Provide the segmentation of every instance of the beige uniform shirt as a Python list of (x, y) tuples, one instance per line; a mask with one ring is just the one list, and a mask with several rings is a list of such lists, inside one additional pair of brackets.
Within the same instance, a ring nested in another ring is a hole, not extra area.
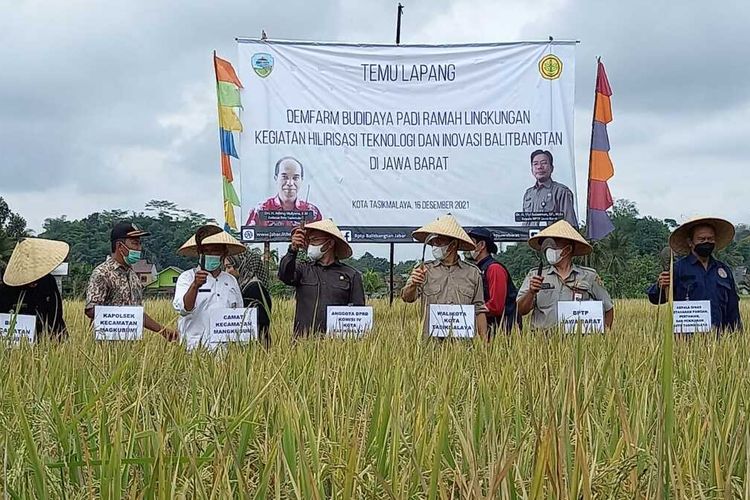
[(439, 261), (433, 261), (425, 263), (426, 271), (426, 278), (424, 286), (417, 289), (417, 295), (421, 300), (424, 313), (424, 333), (427, 337), (429, 333), (429, 305), (436, 304), (475, 305), (475, 314), (484, 313), (484, 296), (481, 273), (477, 267), (459, 259), (456, 265), (448, 266)]
[[(603, 286), (597, 272), (593, 269), (581, 266), (573, 265), (570, 274), (566, 280), (562, 279), (554, 266), (549, 266), (543, 269), (542, 274), (544, 280), (541, 291), (537, 294), (531, 316), (531, 324), (533, 328), (547, 329), (556, 328), (558, 323), (557, 312), (557, 302), (564, 301), (583, 300), (581, 301), (595, 300), (602, 301), (604, 311), (607, 312), (613, 308), (613, 303), (609, 294)], [(529, 290), (530, 278), (537, 274), (537, 269), (532, 269), (526, 276), (518, 294), (519, 298), (524, 296)]]
[[(566, 185), (550, 180), (543, 183), (539, 183), (527, 189), (524, 195), (523, 202), (523, 212), (559, 212), (563, 214), (563, 219), (570, 223), (573, 227), (577, 227), (578, 223), (575, 211), (573, 193)], [(530, 222), (525, 225), (531, 225)]]

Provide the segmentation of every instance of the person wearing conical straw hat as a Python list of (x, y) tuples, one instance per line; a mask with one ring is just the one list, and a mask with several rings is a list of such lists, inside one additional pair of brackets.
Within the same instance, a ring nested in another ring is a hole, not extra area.
[(596, 270), (573, 263), (573, 257), (588, 255), (592, 250), (591, 246), (566, 220), (560, 220), (541, 231), (536, 235), (529, 239), (529, 245), (534, 249), (543, 253), (549, 266), (529, 270), (519, 291), (517, 304), (519, 314), (524, 315), (531, 313), (531, 327), (541, 329), (552, 329), (558, 326), (557, 304), (561, 301), (581, 301), (594, 300), (603, 302), (605, 328), (611, 327), (614, 317), (614, 307), (611, 297), (602, 284)]
[[(93, 321), (96, 306), (143, 306), (143, 290), (141, 280), (131, 267), (140, 260), (142, 255), (142, 244), (141, 239), (150, 235), (129, 221), (122, 221), (115, 224), (110, 234), (111, 250), (111, 255), (106, 261), (95, 268), (90, 276), (87, 289), (84, 312)], [(178, 338), (177, 331), (171, 328), (164, 327), (154, 320), (144, 312), (144, 327), (152, 331), (160, 333), (165, 339), (172, 341)]]
[(208, 343), (210, 332), (210, 314), (212, 309), (227, 308), (243, 308), (242, 293), (235, 277), (221, 269), (222, 263), (226, 257), (243, 253), (247, 248), (216, 225), (207, 225), (202, 227), (177, 251), (180, 255), (199, 258), (199, 266), (183, 272), (178, 278), (175, 288), (173, 307), (179, 313), (178, 328), (182, 340), (190, 350)]
[(69, 245), (64, 242), (38, 238), (26, 238), (19, 241), (13, 251), (0, 284), (0, 313), (15, 313), (36, 316), (36, 326), (37, 338), (47, 335), (56, 340), (62, 340), (68, 336), (63, 316), (63, 302), (55, 279), (50, 273), (64, 261), (69, 252)]
[[(446, 214), (413, 232), (413, 238), (432, 248), (433, 261), (421, 263), (415, 267), (401, 293), (402, 299), (409, 304), (421, 298), (424, 318), (428, 317), (430, 304), (474, 305), (475, 309), (475, 331), (483, 339), (487, 339), (487, 325), (482, 278), (480, 270), (475, 266), (460, 259), (458, 251), (474, 251), (476, 247), (472, 240), (452, 215)], [(430, 337), (429, 322), (425, 320), (423, 333), (426, 337)]]
[[(718, 260), (713, 256), (714, 252), (725, 248), (734, 240), (735, 228), (731, 223), (723, 219), (712, 217), (699, 217), (690, 220), (678, 227), (669, 238), (669, 245), (673, 253), (684, 256), (674, 263), (673, 286), (673, 299), (677, 301), (698, 300), (709, 300), (711, 305), (711, 322), (717, 330), (737, 330), (742, 328), (739, 310), (739, 298), (736, 285), (731, 268), (725, 263)], [(648, 293), (650, 302), (658, 305), (669, 301), (667, 293), (670, 286), (670, 271), (661, 272), (656, 283), (649, 288)]]
[[(326, 332), (327, 306), (365, 306), (365, 297), (362, 277), (359, 271), (341, 262), (352, 255), (352, 249), (338, 228), (331, 219), (324, 219), (293, 229), (291, 237), (292, 241), (285, 256), (281, 259), (278, 272), (279, 279), (286, 284), (294, 287), (296, 303), (294, 325), (294, 338), (320, 335)], [(297, 257), (300, 251), (306, 249), (310, 262), (298, 262)]]

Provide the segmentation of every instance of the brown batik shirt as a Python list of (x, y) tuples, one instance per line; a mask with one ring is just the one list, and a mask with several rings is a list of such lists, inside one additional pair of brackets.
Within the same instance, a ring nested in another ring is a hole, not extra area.
[(107, 306), (142, 306), (143, 294), (142, 285), (138, 276), (131, 267), (119, 263), (110, 256), (107, 261), (95, 268), (91, 275), (88, 285), (86, 296), (86, 310), (91, 309), (98, 305)]

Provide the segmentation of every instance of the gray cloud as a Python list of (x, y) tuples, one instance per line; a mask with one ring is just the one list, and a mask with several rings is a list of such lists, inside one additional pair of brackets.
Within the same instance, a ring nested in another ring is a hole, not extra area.
[[(258, 36), (264, 28), (272, 38), (392, 42), (395, 34), (395, 4), (391, 2), (304, 1), (247, 3), (232, 0), (193, 2), (132, 0), (115, 4), (91, 1), (65, 4), (25, 2), (0, 7), (0, 59), (4, 63), (0, 85), (0, 193), (38, 229), (43, 218), (64, 213), (76, 217), (107, 208), (139, 209), (150, 198), (166, 198), (217, 218), (221, 215), (218, 170), (218, 151), (211, 51), (235, 60), (234, 36)], [(750, 69), (745, 63), (744, 31), (750, 20), (750, 4), (733, 0), (720, 6), (689, 0), (680, 3), (642, 0), (615, 3), (590, 0), (469, 0), (418, 2), (404, 1), (403, 43), (434, 43), (559, 38), (580, 38), (577, 68), (577, 151), (579, 195), (585, 193), (585, 178), (596, 55), (603, 56), (613, 84), (615, 121), (609, 127), (617, 176), (610, 182), (615, 196), (636, 200), (644, 212), (664, 217), (710, 210), (740, 220), (750, 220), (750, 210), (735, 201), (744, 195), (745, 155), (741, 149), (750, 129), (745, 123), (750, 110), (750, 97), (745, 89)]]

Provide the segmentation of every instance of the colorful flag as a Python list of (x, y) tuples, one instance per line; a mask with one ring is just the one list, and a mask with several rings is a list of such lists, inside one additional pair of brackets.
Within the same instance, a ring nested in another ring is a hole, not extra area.
[(232, 65), (227, 61), (218, 57), (214, 53), (214, 57), (217, 82), (227, 82), (235, 84), (239, 88), (243, 88), (241, 83)]
[(225, 154), (239, 159), (235, 146), (234, 139), (232, 132), (224, 129), (220, 128), (220, 134), (221, 150), (222, 154)]
[(236, 107), (240, 107), (241, 105), (239, 89), (236, 85), (232, 83), (219, 81), (217, 85), (218, 100), (220, 106)]
[(225, 130), (232, 131), (242, 131), (242, 126), (239, 118), (231, 107), (220, 105), (219, 108), (219, 119), (220, 127)]
[(240, 93), (239, 89), (243, 88), (241, 83), (232, 65), (227, 61), (216, 56), (214, 51), (214, 64), (216, 79), (218, 110), (218, 115), (220, 138), (223, 205), (226, 229), (237, 231), (238, 227), (236, 222), (235, 207), (240, 207), (240, 200), (233, 185), (234, 178), (232, 170), (231, 157), (239, 159), (235, 146), (233, 131), (242, 131), (242, 125), (237, 111), (241, 106)]
[(601, 240), (615, 229), (607, 211), (614, 204), (607, 181), (614, 176), (614, 168), (609, 154), (610, 146), (606, 125), (612, 121), (612, 112), (610, 99), (612, 92), (603, 63), (598, 59), (596, 89), (592, 129), (589, 167), (588, 188), (587, 219), (587, 239), (594, 241)]

